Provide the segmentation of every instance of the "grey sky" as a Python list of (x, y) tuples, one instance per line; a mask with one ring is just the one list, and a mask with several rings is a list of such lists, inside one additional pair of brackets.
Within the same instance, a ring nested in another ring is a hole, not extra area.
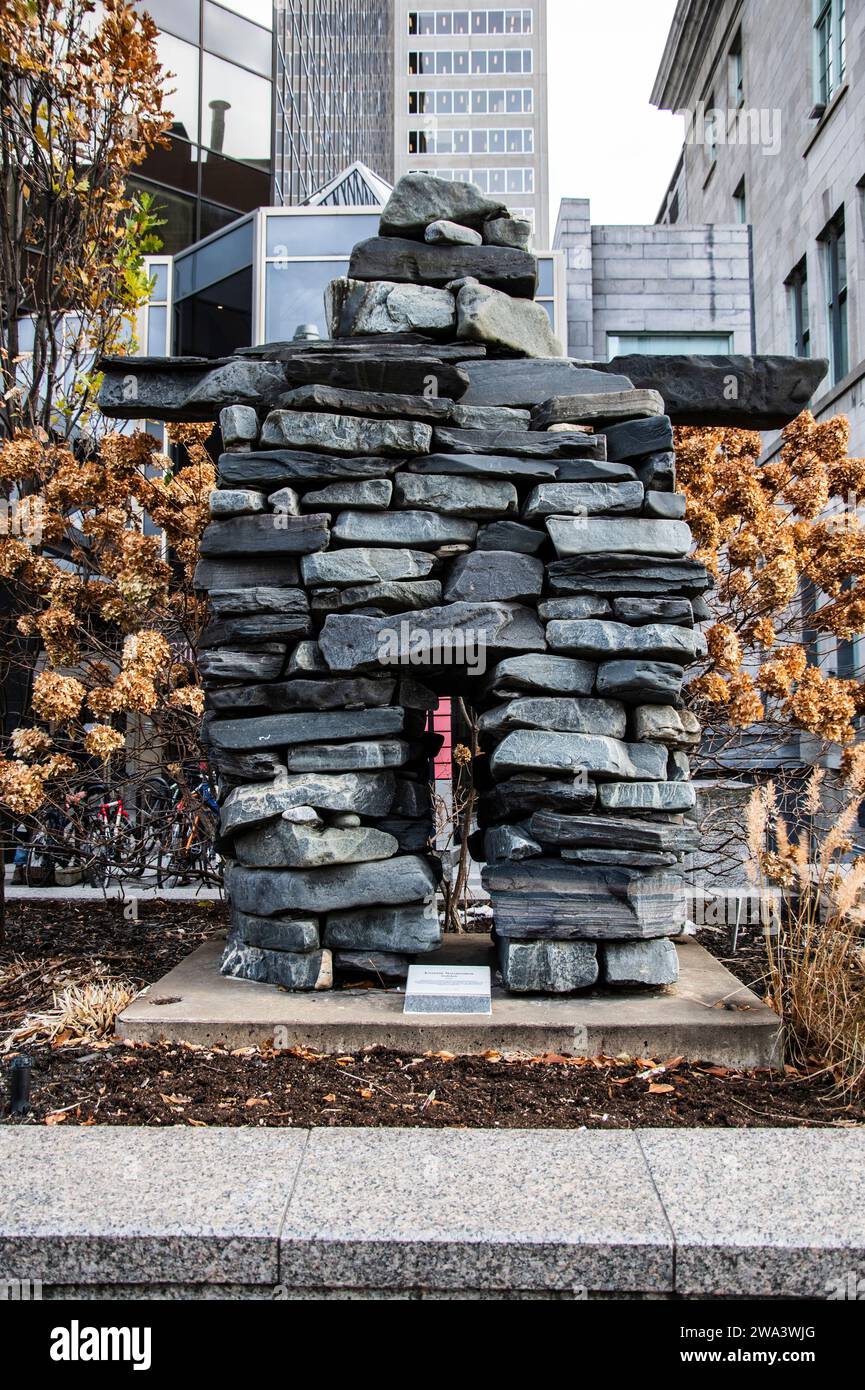
[(548, 46), (551, 225), (554, 229), (560, 199), (565, 196), (591, 197), (593, 223), (653, 223), (683, 143), (682, 118), (656, 111), (648, 101), (677, 0), (548, 0)]

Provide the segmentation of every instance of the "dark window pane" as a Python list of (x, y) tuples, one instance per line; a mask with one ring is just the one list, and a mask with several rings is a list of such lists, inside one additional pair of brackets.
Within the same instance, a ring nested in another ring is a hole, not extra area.
[[(209, 244), (178, 258), (175, 264), (175, 300), (180, 299), (252, 265), (253, 255), (253, 224), (251, 218)], [(229, 210), (206, 203), (207, 233), (202, 225), (202, 237), (236, 220), (236, 215)]]
[(487, 32), (490, 34), (502, 34), (504, 31), (504, 11), (500, 10), (489, 10), (487, 16)]
[(158, 188), (138, 178), (127, 180), (130, 192), (147, 192), (153, 197), (155, 211), (165, 224), (155, 230), (161, 241), (160, 253), (174, 255), (191, 245), (197, 238), (195, 199), (164, 188)]
[(467, 51), (456, 51), (453, 55), (453, 69), (455, 74), (462, 75), (467, 74), (469, 70), (469, 55)]
[(439, 11), (436, 16), (436, 33), (440, 35), (450, 35), (452, 31), (451, 14), (449, 11)]
[(469, 109), (469, 95), (468, 91), (457, 91), (453, 93), (454, 103), (454, 114), (467, 114)]
[[(214, 357), (230, 355), (239, 347), (250, 345), (252, 321), (252, 272), (250, 268), (214, 284), (179, 303), (175, 310), (176, 354), (181, 355), (199, 355)], [(221, 210), (211, 207), (206, 220), (218, 217)]]
[(239, 212), (245, 212), (270, 203), (270, 176), (267, 170), (228, 159), (211, 151), (205, 151), (201, 173), (202, 196), (215, 202), (234, 208)]

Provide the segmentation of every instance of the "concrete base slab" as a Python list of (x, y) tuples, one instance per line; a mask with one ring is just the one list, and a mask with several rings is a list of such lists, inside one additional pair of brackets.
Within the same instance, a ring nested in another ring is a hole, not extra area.
[[(328, 1053), (355, 1052), (375, 1045), (410, 1053), (445, 1050), (458, 1055), (481, 1054), (490, 1049), (503, 1053), (668, 1057), (678, 1055), (736, 1068), (779, 1066), (783, 1061), (778, 1017), (701, 946), (688, 938), (677, 943), (681, 975), (676, 985), (660, 991), (595, 989), (576, 996), (513, 996), (494, 983), (490, 1016), (403, 1015), (403, 989), (350, 989), (294, 994), (273, 986), (220, 976), (218, 966), (224, 942), (218, 937), (208, 941), (135, 1000), (117, 1019), (119, 1036), (145, 1042), (168, 1041), (200, 1044), (300, 1046)], [(424, 959), (449, 964), (489, 964), (495, 973), (494, 953), (488, 936), (468, 935), (450, 937), (442, 948)]]

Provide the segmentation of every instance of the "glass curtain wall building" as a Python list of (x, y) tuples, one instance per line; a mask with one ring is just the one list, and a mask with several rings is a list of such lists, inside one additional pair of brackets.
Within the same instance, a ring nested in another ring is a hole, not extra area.
[(159, 230), (165, 253), (172, 254), (234, 221), (238, 215), (272, 201), (273, 135), (273, 0), (139, 0), (138, 8), (147, 11), (160, 29), (157, 44), (169, 94), (166, 103), (173, 116), (168, 148), (156, 148), (130, 179), (131, 187), (153, 192), (165, 223)]
[(361, 160), (386, 180), (393, 180), (393, 0), (280, 0), (274, 7), (275, 55), (275, 175), (274, 202), (289, 205), (302, 202), (354, 160)]
[(166, 74), (167, 106), (173, 117), (169, 147), (156, 149), (136, 171), (130, 185), (155, 193), (165, 224), (160, 230), (165, 252), (171, 255), (225, 227), (242, 214), (267, 205), (301, 203), (353, 161), (362, 160), (388, 181), (393, 175), (393, 0), (221, 0), (135, 0), (157, 23), (159, 56)]

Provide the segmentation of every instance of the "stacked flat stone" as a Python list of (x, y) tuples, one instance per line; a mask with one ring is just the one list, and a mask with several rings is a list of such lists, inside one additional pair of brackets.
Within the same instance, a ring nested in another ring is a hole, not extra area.
[(563, 357), (544, 309), (533, 302), (537, 264), (525, 248), (529, 228), (471, 186), (411, 175), (400, 182), (381, 217), (381, 235), (355, 247), (347, 276), (328, 287), (329, 341), (265, 345), (214, 369), (186, 394), (184, 406), (235, 394), (219, 415), (224, 447), (196, 579), (211, 607), (199, 659), (207, 694), (206, 734), (220, 773), (222, 842), (232, 923), (222, 972), (295, 989), (326, 989), (343, 972), (396, 978), (440, 943), (429, 765), (440, 741), (427, 731), (440, 694), (463, 694), (480, 713), (480, 818), (472, 848), (485, 863), (503, 980), (509, 990), (572, 991), (595, 983), (661, 985), (676, 979), (676, 956), (669, 939), (685, 922), (681, 860), (694, 843), (685, 815), (693, 803), (686, 752), (699, 732), (680, 702), (684, 668), (704, 647), (696, 627), (705, 569), (687, 558), (691, 538), (675, 488), (672, 431), (660, 397), (622, 377), (576, 367)]

